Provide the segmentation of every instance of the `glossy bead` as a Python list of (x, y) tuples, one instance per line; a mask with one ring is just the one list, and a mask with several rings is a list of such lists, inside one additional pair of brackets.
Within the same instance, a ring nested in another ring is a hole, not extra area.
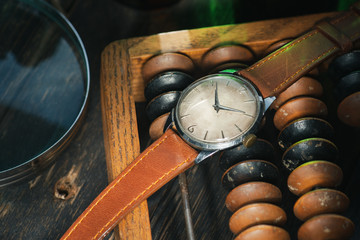
[(232, 189), (241, 184), (251, 181), (262, 181), (274, 184), (277, 184), (279, 177), (279, 172), (277, 167), (273, 164), (269, 162), (261, 160), (246, 160), (248, 161), (241, 162), (233, 166), (224, 173), (222, 177), (222, 183), (224, 187), (228, 189)]
[(158, 74), (163, 72), (172, 71), (177, 71), (184, 72), (191, 75), (195, 69), (195, 65), (191, 59), (187, 56), (183, 54), (179, 53), (161, 53), (163, 54), (156, 55), (147, 60), (144, 64), (142, 68), (142, 76), (146, 83)]
[(314, 160), (327, 160), (333, 162), (337, 161), (339, 156), (338, 149), (335, 144), (328, 140), (323, 138), (308, 138), (310, 139), (305, 139), (295, 143), (288, 148), (284, 153), (282, 157), (282, 163), (287, 169), (291, 171), (300, 165), (306, 162)]
[(289, 189), (294, 195), (300, 196), (304, 194), (317, 187), (328, 188), (334, 188), (340, 185), (343, 177), (342, 169), (337, 165), (333, 163), (326, 161), (312, 161), (304, 164), (298, 167), (289, 175), (287, 183)]
[(359, 112), (360, 106), (360, 92), (356, 92), (345, 98), (339, 105), (337, 111), (337, 115), (340, 120), (344, 123), (352, 127), (360, 127), (360, 110)]
[(150, 121), (154, 120), (158, 117), (166, 113), (171, 111), (176, 105), (180, 96), (181, 92), (177, 91), (172, 91), (160, 95), (150, 101), (147, 105), (145, 109), (147, 115)]
[(149, 128), (149, 135), (152, 140), (156, 140), (157, 139), (163, 134), (164, 130), (165, 124), (168, 118), (170, 113), (168, 112), (156, 118), (151, 124)]
[(317, 137), (318, 138), (324, 138), (330, 140), (334, 139), (334, 130), (332, 126), (328, 122), (324, 120), (319, 118), (309, 117), (301, 118), (295, 120), (284, 127), (278, 136), (278, 143), (280, 147), (284, 150), (288, 148), (295, 143), (299, 141), (304, 139)]
[(284, 225), (287, 219), (286, 214), (281, 208), (275, 205), (266, 203), (256, 203), (254, 204), (250, 204), (243, 207), (236, 211), (231, 217), (229, 221), (229, 225), (230, 229), (234, 234), (238, 234), (242, 231), (249, 227), (260, 224), (268, 224), (280, 226)]
[(341, 101), (348, 96), (352, 94), (360, 91), (360, 71), (356, 71), (358, 72), (353, 72), (341, 78), (339, 82), (335, 88), (334, 87), (334, 91), (336, 95), (336, 97), (339, 102)]
[(332, 189), (318, 189), (309, 192), (301, 196), (296, 202), (294, 206), (294, 213), (297, 218), (303, 221), (308, 219), (317, 215), (328, 213), (342, 213), (348, 208), (349, 204), (349, 200), (347, 196), (343, 193), (339, 191)]
[(360, 50), (354, 50), (354, 51), (344, 54), (334, 59), (330, 64), (328, 68), (328, 76), (333, 79), (337, 80), (346, 75), (350, 73), (355, 71), (360, 70)]
[(145, 97), (148, 101), (163, 93), (170, 91), (181, 91), (194, 81), (194, 78), (187, 74), (182, 72), (174, 71), (170, 71), (168, 72), (160, 73), (150, 80), (148, 84), (146, 86), (144, 91)]
[(307, 221), (299, 228), (298, 233), (298, 240), (325, 240), (329, 239), (336, 240), (345, 240), (349, 239), (352, 235), (354, 231), (355, 227), (352, 221), (345, 217), (339, 215), (331, 214), (322, 214), (324, 215), (319, 215), (312, 218)]
[[(244, 46), (238, 45), (226, 45), (220, 46), (211, 49), (203, 55), (201, 62), (203, 69), (207, 72), (214, 72), (225, 69), (224, 65), (228, 68), (232, 68), (237, 66), (241, 66), (246, 67), (245, 63), (249, 63), (249, 62), (253, 61), (254, 57), (253, 53), (249, 49)], [(240, 65), (237, 64), (240, 63)]]
[(245, 147), (244, 145), (240, 145), (234, 148), (229, 149), (225, 150), (221, 153), (219, 164), (220, 168), (225, 171), (226, 170), (235, 164), (241, 161), (252, 159), (273, 160), (274, 158), (274, 149), (271, 143), (266, 140), (262, 139), (257, 139), (254, 144), (250, 147)]
[(273, 109), (279, 109), (281, 105), (282, 105), (287, 101), (293, 98), (303, 96), (315, 97), (319, 97), (322, 96), (323, 92), (323, 88), (320, 82), (314, 79), (315, 78), (307, 77), (306, 76), (301, 78), (293, 84), (280, 94), (277, 97), (270, 107)]
[(328, 112), (325, 103), (318, 99), (310, 97), (302, 97), (296, 98), (291, 100), (287, 102), (279, 108), (276, 112), (274, 116), (274, 123), (275, 127), (279, 130), (283, 129), (288, 123), (294, 120), (299, 118), (311, 116), (316, 117), (326, 117)]
[(225, 202), (227, 209), (233, 212), (237, 210), (245, 205), (252, 203), (279, 203), (282, 198), (282, 194), (279, 188), (272, 184), (264, 182), (249, 182), (240, 185), (233, 189), (227, 196)]
[(290, 240), (290, 236), (287, 231), (286, 231), (282, 228), (277, 226), (261, 224), (262, 225), (258, 225), (248, 228), (239, 234), (235, 239), (236, 240)]

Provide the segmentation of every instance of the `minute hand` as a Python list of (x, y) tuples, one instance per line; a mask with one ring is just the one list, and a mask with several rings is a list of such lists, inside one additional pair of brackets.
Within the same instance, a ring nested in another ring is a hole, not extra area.
[(217, 113), (218, 113), (220, 109), (219, 106), (220, 105), (218, 95), (218, 86), (216, 81), (215, 96), (215, 104), (213, 106)]
[(245, 114), (246, 112), (241, 110), (225, 106), (219, 104), (217, 107), (219, 108), (217, 109), (230, 111), (243, 113)]

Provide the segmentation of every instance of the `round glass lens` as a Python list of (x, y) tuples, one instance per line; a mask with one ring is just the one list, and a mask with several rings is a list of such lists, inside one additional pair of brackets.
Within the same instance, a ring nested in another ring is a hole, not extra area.
[(89, 76), (87, 58), (80, 38), (66, 19), (49, 5), (41, 1), (17, 1), (9, 0), (2, 3), (0, 7), (0, 65), (0, 181), (16, 175), (27, 175), (29, 168), (34, 167), (34, 162), (67, 137), (79, 118), (87, 99), (89, 84)]

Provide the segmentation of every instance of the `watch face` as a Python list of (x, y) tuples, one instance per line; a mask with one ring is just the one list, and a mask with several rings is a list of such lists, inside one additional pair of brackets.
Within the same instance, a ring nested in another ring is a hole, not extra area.
[(245, 136), (256, 131), (263, 114), (263, 100), (254, 87), (245, 79), (239, 76), (230, 74), (213, 74), (202, 78), (193, 83), (184, 90), (175, 109), (175, 124), (179, 132), (188, 143), (199, 149), (207, 150), (224, 149), (240, 144)]

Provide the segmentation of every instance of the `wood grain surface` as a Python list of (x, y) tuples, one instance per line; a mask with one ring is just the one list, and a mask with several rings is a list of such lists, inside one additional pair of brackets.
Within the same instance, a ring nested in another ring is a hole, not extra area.
[[(102, 54), (101, 83), (101, 99), (102, 106), (105, 149), (108, 169), (109, 181), (113, 180), (132, 162), (140, 152), (139, 136), (137, 125), (135, 103), (132, 96), (129, 81), (132, 77), (131, 71), (128, 71), (127, 63), (129, 60), (127, 53), (128, 47), (125, 42), (118, 42), (117, 47), (111, 47)], [(121, 239), (151, 239), (150, 223), (148, 215), (147, 203), (145, 201), (124, 218), (119, 225), (118, 232)]]
[[(335, 15), (332, 13), (264, 21), (242, 24), (171, 32), (144, 37), (134, 38), (116, 41), (107, 46), (102, 53), (101, 78), (101, 89), (105, 144), (108, 170), (110, 179), (128, 164), (138, 151), (134, 145), (138, 136), (133, 131), (137, 131), (135, 111), (135, 102), (145, 102), (144, 87), (145, 81), (141, 75), (143, 63), (152, 56), (162, 53), (171, 52), (180, 52), (190, 57), (198, 67), (197, 71), (201, 73), (201, 59), (203, 54), (210, 49), (222, 43), (231, 43), (244, 45), (253, 51), (258, 58), (262, 57), (264, 51), (272, 44), (282, 39), (293, 38), (311, 27), (316, 22), (325, 17)], [(195, 228), (196, 235), (201, 239), (230, 239), (232, 235), (227, 226), (229, 213), (222, 207), (226, 194), (220, 183), (221, 174), (214, 159), (198, 166), (189, 171), (188, 177), (190, 192), (195, 192), (197, 196), (191, 195), (191, 202), (194, 210)], [(157, 204), (155, 212), (150, 214), (166, 214), (172, 216), (170, 220), (166, 218), (155, 218), (158, 222), (165, 220), (160, 228), (153, 228), (153, 234), (160, 239), (185, 239), (186, 235), (183, 216), (181, 212), (178, 186), (173, 181), (170, 186), (159, 191), (154, 198), (153, 204)], [(129, 220), (120, 224), (120, 235), (125, 235), (130, 230), (139, 228), (138, 233), (144, 232), (143, 226), (147, 225), (147, 219), (140, 220), (140, 215), (134, 213), (127, 217), (132, 219), (133, 227), (129, 225)], [(167, 202), (176, 200), (175, 209), (168, 208), (173, 204)], [(174, 226), (180, 227), (178, 231), (174, 230)], [(209, 231), (198, 232), (205, 228)], [(210, 179), (217, 179), (212, 183)], [(196, 210), (200, 210), (200, 215)], [(139, 218), (139, 223), (135, 222)]]
[(130, 60), (128, 64), (132, 73), (132, 78), (130, 82), (133, 93), (134, 99), (139, 102), (145, 101), (144, 92), (144, 81), (141, 75), (141, 70), (143, 63), (152, 56), (158, 54), (168, 52), (179, 52), (190, 56), (197, 66), (201, 66), (201, 58), (206, 51), (221, 44), (228, 43), (242, 45), (246, 46), (254, 52), (257, 59), (261, 58), (264, 52), (271, 44), (284, 39), (293, 38), (313, 26), (316, 21), (333, 15), (336, 13), (326, 13), (309, 16), (295, 17), (283, 19), (270, 20), (241, 24), (211, 27), (204, 29), (197, 29), (177, 31), (144, 37), (134, 38), (125, 40), (129, 47), (128, 52)]
[[(123, 56), (140, 69), (141, 63), (161, 48), (158, 40), (163, 38), (163, 33), (172, 39), (180, 37), (181, 32), (169, 33), (174, 31), (199, 28), (238, 23), (252, 22), (252, 26), (258, 25), (254, 21), (287, 17), (296, 25), (301, 23), (291, 17), (337, 10), (337, 1), (321, 0), (317, 2), (305, 0), (295, 8), (291, 7), (287, 1), (220, 1), (230, 7), (221, 12), (220, 4), (216, 5), (219, 14), (213, 14), (208, 0), (181, 0), (175, 5), (150, 11), (131, 8), (123, 4), (121, 0), (105, 0), (101, 1), (89, 0), (87, 1), (74, 1), (68, 16), (84, 42), (90, 62), (91, 78), (90, 100), (84, 122), (69, 147), (58, 156), (55, 163), (31, 180), (0, 190), (0, 239), (58, 239), (89, 204), (102, 190), (121, 167), (111, 163), (108, 158), (113, 158), (115, 151), (110, 155), (110, 146), (104, 146), (113, 142), (108, 131), (123, 131), (116, 122), (114, 126), (103, 126), (101, 108), (117, 97), (108, 95), (107, 100), (100, 98), (100, 69), (105, 62), (101, 63), (101, 53), (106, 51), (112, 54), (103, 53), (103, 58), (107, 57), (108, 64), (121, 71), (116, 78), (110, 71), (106, 74), (107, 81), (118, 79), (124, 75), (131, 76), (131, 85), (126, 87), (134, 98), (128, 100), (132, 107), (128, 109), (127, 118), (137, 123), (138, 133), (131, 133), (124, 141), (133, 141), (132, 152), (127, 154), (134, 154), (147, 146), (149, 138), (147, 132), (149, 124), (144, 113), (145, 106), (142, 90), (144, 85), (139, 75), (133, 74), (131, 68), (125, 68), (124, 64), (115, 67), (114, 64), (122, 62), (116, 56)], [(196, 166), (186, 173), (189, 184), (190, 201), (197, 239), (234, 239), (228, 228), (230, 213), (224, 206), (226, 192), (220, 185), (221, 173), (215, 159)], [(175, 179), (148, 199), (148, 208), (153, 239), (186, 239), (183, 213), (181, 207), (181, 199), (177, 179)], [(360, 214), (358, 204), (360, 197), (355, 187), (359, 182), (360, 163), (352, 160), (352, 164), (345, 164), (343, 169), (347, 174), (344, 181), (344, 188), (351, 202), (347, 216), (358, 221)], [(221, 32), (220, 27), (213, 27), (214, 31), (207, 35), (200, 35), (193, 39), (199, 41), (197, 51), (191, 51), (192, 46), (188, 44), (182, 47), (194, 55), (200, 56), (206, 49), (208, 44), (222, 41), (221, 36), (231, 30), (231, 26), (226, 26), (227, 31)], [(281, 25), (276, 24), (277, 20), (269, 20), (274, 29), (266, 28), (258, 31), (259, 42), (252, 46), (260, 51), (273, 40), (280, 37), (279, 32)], [(351, 137), (343, 141), (345, 156), (351, 156), (347, 160), (359, 159), (358, 149), (347, 146), (359, 133), (353, 131)], [(72, 197), (68, 197), (62, 192), (54, 191), (60, 186), (69, 187), (61, 183), (71, 183)], [(283, 206), (291, 211), (295, 197), (287, 193), (284, 197)], [(300, 223), (289, 215), (286, 229), (295, 231)], [(163, 50), (174, 47), (171, 42), (161, 41)], [(265, 33), (275, 36), (271, 41), (265, 40), (263, 47), (260, 39), (266, 38)], [(360, 229), (357, 223), (354, 239), (359, 239)], [(141, 43), (152, 40), (147, 48)], [(119, 89), (107, 89), (108, 92), (119, 92)], [(106, 106), (117, 111), (122, 107)], [(302, 21), (310, 23), (307, 17), (301, 17)], [(139, 134), (140, 148), (137, 142), (135, 135)], [(128, 38), (134, 39), (126, 43), (127, 49), (123, 47)], [(139, 46), (138, 52), (134, 52), (133, 46)], [(244, 41), (246, 36), (241, 35), (240, 41)], [(288, 30), (295, 34), (297, 28)], [(349, 129), (339, 128), (344, 132)], [(126, 154), (118, 149), (119, 154)], [(127, 228), (120, 230), (127, 233)], [(114, 239), (113, 234), (107, 239)], [(235, 3), (233, 8), (229, 3)], [(119, 86), (120, 82), (112, 85)]]

